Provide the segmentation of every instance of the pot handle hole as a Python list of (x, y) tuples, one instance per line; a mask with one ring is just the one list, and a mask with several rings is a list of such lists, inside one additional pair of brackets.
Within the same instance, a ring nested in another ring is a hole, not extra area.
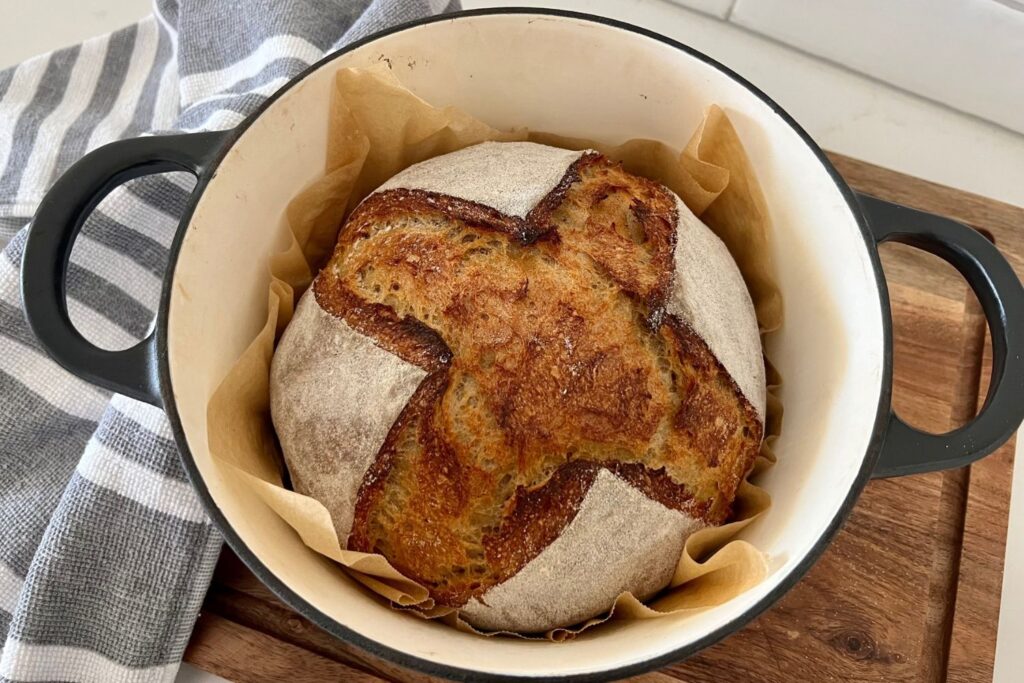
[(992, 376), (985, 402), (977, 416), (962, 427), (941, 435), (923, 432), (909, 425), (891, 412), (881, 454), (873, 472), (874, 477), (900, 476), (965, 466), (989, 454), (1009, 439), (1024, 417), (1024, 290), (1016, 273), (994, 244), (972, 228), (955, 221), (858, 193), (859, 202), (878, 244), (889, 241), (903, 243), (931, 253), (948, 262), (959, 271), (977, 296), (986, 317), (992, 340)]
[(22, 261), (22, 299), (28, 324), (48, 354), (65, 369), (99, 386), (156, 405), (161, 406), (155, 333), (152, 329), (144, 340), (125, 350), (113, 351), (102, 349), (89, 342), (76, 329), (69, 318), (66, 294), (66, 279), (70, 254), (77, 235), (89, 215), (109, 192), (119, 185), (141, 176), (174, 171), (187, 171), (198, 177), (206, 170), (225, 139), (226, 132), (201, 133), (142, 137), (116, 141), (92, 151), (68, 169), (50, 189), (40, 204), (30, 227)]

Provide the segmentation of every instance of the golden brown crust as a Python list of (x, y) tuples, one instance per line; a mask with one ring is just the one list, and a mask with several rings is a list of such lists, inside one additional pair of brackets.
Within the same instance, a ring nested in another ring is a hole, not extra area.
[[(325, 310), (343, 318), (355, 330), (374, 339), (378, 345), (428, 372), (434, 372), (444, 367), (451, 359), (451, 353), (444, 341), (434, 330), (412, 317), (397, 315), (392, 307), (363, 300), (343, 283), (338, 282), (322, 271), (313, 284), (317, 302)], [(344, 316), (339, 315), (337, 311), (344, 311)]]
[[(665, 314), (660, 332), (676, 350), (671, 354), (673, 375), (681, 387), (681, 398), (673, 419), (672, 433), (680, 448), (703, 455), (705, 468), (692, 474), (704, 489), (713, 485), (717, 490), (717, 495), (710, 497), (706, 514), (700, 518), (714, 525), (723, 523), (731, 513), (731, 504), (741, 481), (745, 478), (759, 452), (764, 429), (753, 406), (744, 398), (738, 386), (706, 344), (686, 323), (674, 315)], [(740, 400), (724, 401), (722, 396), (735, 396)]]
[(652, 310), (663, 304), (672, 280), (677, 215), (674, 196), (662, 186), (645, 178), (628, 174), (599, 154), (591, 153), (582, 157), (569, 170), (562, 182), (527, 218), (546, 228), (537, 232), (543, 234), (557, 234), (560, 239), (573, 241), (575, 248), (601, 266), (609, 278)]
[(663, 504), (714, 525), (725, 520), (739, 483), (758, 453), (762, 429), (755, 412), (706, 345), (686, 324), (663, 311), (672, 280), (676, 218), (674, 196), (659, 184), (630, 175), (600, 155), (588, 153), (574, 164), (561, 182), (524, 220), (457, 198), (414, 190), (389, 190), (369, 197), (348, 219), (330, 263), (317, 278), (314, 291), (321, 306), (398, 355), (430, 372), (395, 424), (360, 489), (349, 548), (383, 553), (400, 571), (428, 586), (437, 603), (458, 606), (511, 576), (549, 545), (573, 519), (599, 468), (607, 468)]

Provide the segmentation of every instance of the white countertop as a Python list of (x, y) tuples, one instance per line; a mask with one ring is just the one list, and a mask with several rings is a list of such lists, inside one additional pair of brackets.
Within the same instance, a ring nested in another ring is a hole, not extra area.
[[(503, 4), (559, 7), (609, 16), (647, 27), (704, 51), (755, 83), (788, 110), (823, 147), (933, 181), (1024, 206), (1024, 134), (879, 81), (892, 80), (891, 70), (868, 77), (784, 44), (786, 28), (774, 15), (768, 28), (752, 27), (777, 39), (768, 38), (718, 17), (730, 17), (738, 0), (520, 0), (514, 3), (462, 0), (466, 9)], [(0, 28), (0, 67), (36, 54), (129, 24), (150, 10), (146, 0), (36, 0), (5, 3), (5, 20)], [(1015, 469), (996, 665), (996, 681), (1009, 681), (1024, 668), (1024, 649), (1013, 645), (1024, 640), (1024, 466)], [(929, 91), (927, 84), (909, 86), (940, 100), (946, 91), (951, 105), (984, 114), (994, 103), (986, 101), (972, 108), (968, 92), (946, 83), (947, 90)], [(177, 680), (201, 683), (222, 680), (184, 664)], [(1020, 77), (1024, 64), (994, 64), (997, 75)], [(997, 111), (990, 115), (1012, 123), (1020, 112)], [(841, 62), (845, 52), (839, 50), (825, 56)], [(737, 19), (755, 22), (757, 10)], [(684, 4), (710, 12), (713, 16), (685, 9)], [(860, 69), (871, 69), (871, 63), (855, 62)], [(1010, 8), (1017, 0), (999, 0)], [(1024, 455), (1019, 439), (1017, 456)], [(870, 2), (876, 8), (887, 3)], [(988, 11), (987, 5), (973, 8)], [(778, 0), (772, 6), (786, 5)], [(813, 45), (800, 48), (813, 51)]]

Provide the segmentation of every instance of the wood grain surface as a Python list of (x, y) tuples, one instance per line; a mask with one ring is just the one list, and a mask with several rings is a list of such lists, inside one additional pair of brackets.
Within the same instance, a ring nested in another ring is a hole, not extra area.
[[(677, 665), (634, 679), (648, 682), (704, 681), (991, 681), (998, 615), (1013, 459), (1012, 442), (970, 468), (871, 482), (839, 535), (808, 575), (772, 608), (736, 634)], [(991, 362), (985, 322), (976, 299), (955, 270), (937, 258), (901, 245), (884, 245), (881, 250), (890, 293), (894, 323), (894, 407), (906, 421), (936, 433), (964, 424), (983, 403)], [(235, 681), (405, 680), (424, 681), (429, 679), (364, 654), (329, 636), (279, 601), (226, 548), (184, 659), (199, 667)], [(838, 155), (830, 157), (854, 189), (960, 220), (982, 231), (1005, 253), (1020, 275), (1024, 275), (1024, 209), (941, 186)]]

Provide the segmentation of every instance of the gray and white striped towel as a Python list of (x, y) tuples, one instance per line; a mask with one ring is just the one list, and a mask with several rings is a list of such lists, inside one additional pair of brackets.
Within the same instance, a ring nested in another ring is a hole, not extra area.
[[(446, 0), (157, 0), (152, 16), (122, 30), (28, 61), (0, 73), (0, 244), (7, 243), (0, 257), (0, 666), (1, 681), (162, 681), (174, 678), (222, 543), (185, 478), (165, 417), (158, 409), (100, 390), (68, 374), (47, 358), (22, 320), (18, 273), (29, 221), (44, 192), (64, 170), (87, 150), (115, 139), (156, 131), (230, 128), (289, 79), (326, 52), (395, 23), (456, 7)], [(147, 333), (156, 308), (168, 247), (192, 183), (190, 175), (169, 174), (141, 179), (113, 192), (86, 223), (73, 251), (69, 273), (69, 311), (85, 337), (107, 348), (127, 348)]]

